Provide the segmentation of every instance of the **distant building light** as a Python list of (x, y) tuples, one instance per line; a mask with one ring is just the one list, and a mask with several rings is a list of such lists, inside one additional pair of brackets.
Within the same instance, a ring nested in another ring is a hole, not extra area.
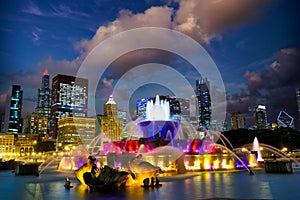
[(264, 109), (265, 111), (266, 107), (267, 106), (262, 105), (258, 105), (258, 109)]

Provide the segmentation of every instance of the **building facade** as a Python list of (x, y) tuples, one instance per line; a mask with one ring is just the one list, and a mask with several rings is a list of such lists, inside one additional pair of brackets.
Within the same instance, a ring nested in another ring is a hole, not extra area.
[(16, 153), (21, 156), (31, 156), (35, 154), (36, 152), (36, 148), (38, 139), (38, 135), (34, 134), (29, 134), (21, 133), (20, 135), (19, 133), (16, 141), (15, 144), (15, 153)]
[(53, 138), (57, 138), (58, 120), (64, 118), (69, 116), (80, 117), (87, 117), (88, 99), (88, 79), (79, 78), (71, 76), (59, 74), (53, 78), (52, 83), (52, 93), (51, 106), (50, 123), (50, 127), (49, 136)]
[(179, 102), (180, 110), (180, 115), (188, 122), (192, 121), (191, 120), (190, 111), (190, 101), (189, 99), (177, 98), (178, 102)]
[(128, 112), (124, 111), (119, 110), (118, 113), (118, 118), (122, 119), (123, 121), (123, 128), (126, 126), (127, 122), (127, 113)]
[(34, 113), (30, 114), (28, 122), (29, 126), (29, 133), (32, 134), (37, 134), (41, 137), (45, 137), (47, 135), (48, 123), (48, 117), (46, 116), (42, 116), (41, 114), (37, 113)]
[(14, 134), (21, 133), (22, 131), (22, 121), (21, 117), (22, 107), (23, 91), (21, 90), (21, 86), (17, 85), (12, 85), (12, 86), (9, 91), (7, 97), (5, 116), (4, 123), (4, 128), (1, 132), (13, 132)]
[(14, 134), (10, 132), (11, 133), (0, 133), (0, 159), (13, 158), (15, 157), (15, 136)]
[(38, 89), (38, 100), (36, 109), (36, 113), (40, 114), (40, 115), (48, 118), (49, 119), (50, 119), (51, 103), (51, 89), (49, 88), (50, 86), (48, 69), (43, 74), (41, 88)]
[(58, 124), (58, 136), (57, 138), (58, 142), (62, 148), (63, 149), (67, 148), (68, 149), (81, 145), (88, 145), (92, 141), (96, 134), (96, 118), (82, 117), (67, 117), (59, 119)]
[(100, 116), (100, 122), (101, 130), (101, 134), (105, 134), (106, 139), (108, 139), (108, 141), (119, 141), (123, 139), (123, 132), (122, 134), (123, 126), (123, 119), (119, 118), (118, 114), (118, 110), (116, 102), (114, 100), (112, 95), (111, 94), (108, 100), (104, 106), (104, 115)]
[(146, 98), (145, 98), (137, 100), (136, 105), (136, 110), (137, 114), (136, 112), (137, 117), (141, 117), (145, 118), (146, 116), (146, 106), (148, 101), (150, 101), (150, 98), (148, 97)]
[(242, 129), (246, 128), (245, 127), (246, 121), (245, 122), (245, 117), (239, 112), (237, 113), (232, 113), (231, 116), (231, 130)]
[(263, 105), (258, 105), (255, 111), (255, 124), (257, 129), (266, 129), (268, 128), (267, 117), (266, 107)]
[(211, 119), (211, 101), (209, 89), (209, 83), (207, 79), (201, 79), (196, 81), (196, 87), (195, 94), (196, 92), (197, 105), (199, 113), (198, 114), (198, 125), (201, 126), (205, 127), (206, 129), (210, 129)]

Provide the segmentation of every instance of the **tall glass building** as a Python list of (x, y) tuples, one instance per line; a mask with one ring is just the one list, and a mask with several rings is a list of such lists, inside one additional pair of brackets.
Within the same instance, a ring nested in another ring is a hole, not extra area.
[(59, 74), (53, 78), (52, 83), (52, 95), (51, 104), (50, 125), (50, 129), (49, 133), (50, 137), (55, 138), (57, 137), (58, 121), (59, 119), (71, 116), (76, 117), (87, 117), (88, 99), (88, 81), (87, 79), (71, 76)]
[(196, 90), (195, 90), (198, 108), (199, 112), (198, 121), (198, 125), (201, 126), (205, 127), (206, 129), (210, 129), (211, 117), (211, 101), (209, 89), (209, 83), (207, 79), (201, 79), (196, 81)]
[(4, 132), (13, 132), (14, 134), (21, 133), (22, 129), (22, 118), (21, 120), (22, 105), (23, 91), (21, 90), (21, 86), (17, 85), (12, 85), (12, 86), (7, 95), (7, 105), (5, 113), (4, 126)]
[(41, 88), (38, 89), (38, 100), (36, 110), (37, 113), (44, 117), (48, 117), (48, 119), (50, 119), (51, 101), (51, 90), (49, 87), (49, 74), (47, 69), (43, 74)]
[(148, 97), (146, 98), (145, 98), (137, 100), (136, 105), (136, 111), (137, 113), (136, 112), (137, 117), (146, 117), (146, 106), (148, 101), (150, 101), (150, 98)]

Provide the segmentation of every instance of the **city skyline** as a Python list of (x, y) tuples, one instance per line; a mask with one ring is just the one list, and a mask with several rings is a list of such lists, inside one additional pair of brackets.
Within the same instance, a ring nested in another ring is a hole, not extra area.
[[(206, 1), (186, 1), (182, 0), (174, 1), (152, 1), (102, 1), (85, 3), (77, 1), (70, 3), (55, 1), (11, 1), (1, 5), (1, 23), (0, 32), (1, 36), (0, 103), (0, 111), (2, 115), (5, 107), (6, 93), (11, 85), (21, 85), (24, 92), (23, 103), (23, 116), (34, 111), (37, 101), (37, 89), (40, 88), (43, 72), (49, 70), (50, 80), (58, 74), (75, 75), (83, 60), (98, 43), (111, 36), (123, 31), (139, 27), (151, 26), (169, 28), (183, 33), (191, 37), (202, 45), (217, 65), (225, 85), (227, 96), (227, 113), (241, 112), (245, 114), (247, 124), (253, 115), (249, 110), (253, 109), (259, 104), (267, 105), (268, 121), (274, 122), (280, 110), (284, 110), (297, 120), (297, 112), (296, 89), (299, 85), (300, 46), (298, 25), (299, 15), (297, 10), (299, 3), (293, 0), (287, 1)], [(97, 103), (100, 107), (98, 112), (103, 112), (103, 105), (116, 83), (128, 70), (140, 64), (154, 62), (163, 63), (172, 67), (183, 74), (191, 82), (201, 78), (193, 72), (185, 61), (166, 52), (145, 50), (135, 52), (122, 56), (113, 62), (100, 81), (97, 90)], [(168, 89), (151, 84), (140, 87), (134, 95), (136, 99), (153, 96), (157, 93), (161, 95), (172, 95)]]

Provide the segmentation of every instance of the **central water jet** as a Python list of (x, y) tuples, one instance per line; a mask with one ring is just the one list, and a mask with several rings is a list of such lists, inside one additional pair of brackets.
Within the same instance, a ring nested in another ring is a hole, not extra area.
[(170, 106), (168, 101), (166, 100), (160, 100), (159, 95), (156, 95), (155, 102), (153, 102), (153, 100), (148, 101), (146, 105), (146, 118), (137, 124), (142, 128), (143, 137), (151, 140), (155, 140), (159, 138), (163, 138), (162, 139), (171, 141), (175, 136), (179, 128), (179, 122), (175, 122), (177, 121), (171, 119), (170, 114)]

